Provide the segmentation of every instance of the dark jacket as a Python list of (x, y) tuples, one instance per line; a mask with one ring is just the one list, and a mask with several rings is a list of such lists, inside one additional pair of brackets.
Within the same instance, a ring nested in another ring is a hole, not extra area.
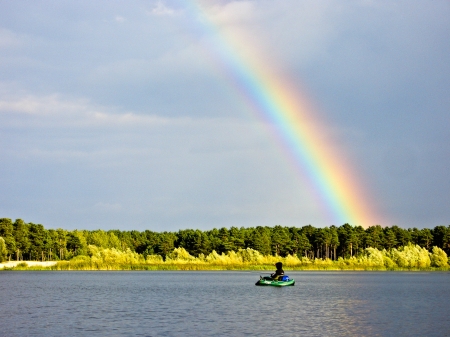
[(282, 264), (283, 263), (279, 262), (275, 264), (275, 265), (277, 269), (276, 269), (275, 273), (271, 274), (272, 279), (279, 279), (279, 277), (284, 275), (284, 270), (282, 268)]

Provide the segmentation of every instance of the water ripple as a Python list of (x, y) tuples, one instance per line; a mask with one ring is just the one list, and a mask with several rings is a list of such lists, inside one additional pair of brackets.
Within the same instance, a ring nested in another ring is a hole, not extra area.
[(259, 274), (248, 272), (0, 272), (0, 298), (1, 336), (218, 336), (252, 336), (266, 334), (282, 336), (445, 336), (450, 331), (448, 301), (450, 297), (450, 273), (328, 272), (303, 272), (289, 273), (298, 281), (295, 287), (278, 288), (253, 286)]

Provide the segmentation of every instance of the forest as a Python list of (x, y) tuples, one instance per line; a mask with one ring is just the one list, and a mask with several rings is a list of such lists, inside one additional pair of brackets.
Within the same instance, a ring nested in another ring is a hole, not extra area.
[(174, 232), (103, 230), (85, 230), (45, 229), (42, 224), (27, 223), (20, 219), (0, 218), (0, 262), (9, 261), (59, 261), (56, 268), (65, 269), (156, 269), (196, 269), (211, 269), (215, 266), (219, 269), (241, 269), (257, 267), (271, 269), (277, 260), (284, 261), (285, 266), (300, 269), (349, 269), (356, 268), (371, 269), (404, 267), (405, 268), (448, 268), (448, 255), (450, 251), (450, 226), (439, 226), (429, 229), (372, 226), (367, 228), (345, 224), (339, 227), (334, 226), (318, 228), (309, 225), (301, 227), (284, 227), (279, 225), (272, 227), (236, 227), (205, 230), (184, 229)]

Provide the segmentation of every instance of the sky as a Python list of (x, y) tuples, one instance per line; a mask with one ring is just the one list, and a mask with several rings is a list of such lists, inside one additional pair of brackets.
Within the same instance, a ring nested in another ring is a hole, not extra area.
[(309, 117), (318, 123), (316, 134), (354, 175), (354, 183), (364, 192), (359, 202), (369, 207), (376, 216), (364, 223), (350, 223), (365, 227), (374, 225), (424, 228), (450, 224), (450, 19), (449, 1), (358, 1), (241, 0), (177, 1), (0, 1), (0, 216), (43, 224), (46, 228), (175, 231), (188, 228), (204, 230), (232, 226), (339, 226), (348, 221), (333, 215), (301, 161), (292, 160), (292, 148), (282, 142), (282, 133), (256, 109), (246, 86), (232, 81), (237, 62), (243, 66), (241, 72), (253, 77), (252, 66), (258, 63), (276, 73), (281, 83), (289, 83), (289, 89), (306, 99)]

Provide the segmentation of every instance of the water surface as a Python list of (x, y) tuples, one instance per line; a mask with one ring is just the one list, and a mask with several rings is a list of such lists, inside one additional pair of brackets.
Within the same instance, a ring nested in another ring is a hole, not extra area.
[(251, 336), (262, 335), (297, 336), (450, 336), (450, 273), (402, 272), (289, 272), (290, 277), (296, 279), (295, 287), (257, 287), (253, 285), (260, 276), (255, 272), (151, 272), (147, 271), (131, 272), (47, 272), (3, 271), (0, 275), (0, 336)]

